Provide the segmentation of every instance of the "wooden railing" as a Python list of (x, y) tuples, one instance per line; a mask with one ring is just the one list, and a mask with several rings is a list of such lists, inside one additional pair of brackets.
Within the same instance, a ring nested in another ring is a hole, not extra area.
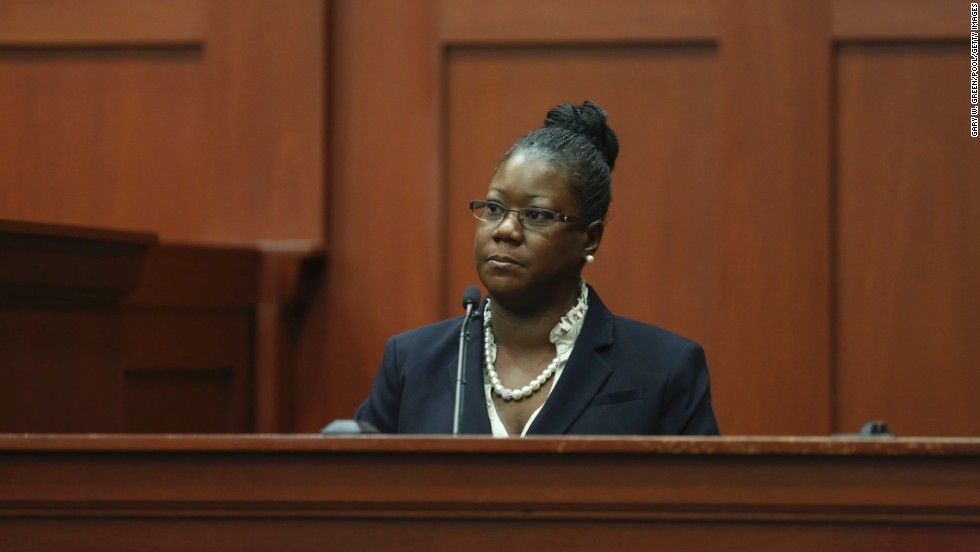
[(431, 437), (212, 436), (82, 436), (0, 435), (0, 549), (81, 550), (540, 550), (975, 550), (980, 543), (980, 439), (672, 438), (535, 438), (513, 439)]

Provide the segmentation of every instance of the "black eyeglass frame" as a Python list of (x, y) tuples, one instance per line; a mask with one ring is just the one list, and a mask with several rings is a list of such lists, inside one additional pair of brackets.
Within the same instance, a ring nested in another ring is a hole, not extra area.
[[(587, 218), (567, 215), (547, 209), (535, 207), (526, 207), (517, 209), (513, 208), (508, 208), (499, 202), (483, 200), (474, 200), (469, 203), (469, 207), (474, 217), (485, 222), (500, 222), (504, 220), (508, 212), (515, 212), (523, 227), (527, 229), (539, 230), (551, 227), (560, 222), (577, 222), (582, 223), (589, 222)], [(547, 218), (547, 224), (535, 226), (533, 222), (529, 225), (526, 219), (526, 214), (532, 212), (543, 212), (555, 216), (552, 218)], [(486, 219), (476, 214), (477, 209), (485, 209), (489, 204), (500, 208), (502, 212), (499, 218)]]

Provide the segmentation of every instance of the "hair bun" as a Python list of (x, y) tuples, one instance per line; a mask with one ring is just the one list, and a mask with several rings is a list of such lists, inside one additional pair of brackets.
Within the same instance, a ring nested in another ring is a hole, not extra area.
[(600, 153), (611, 171), (614, 167), (619, 150), (618, 140), (616, 134), (606, 123), (607, 113), (592, 101), (586, 100), (580, 107), (567, 103), (557, 106), (549, 111), (544, 121), (544, 127), (555, 127), (562, 128), (583, 136), (589, 140)]

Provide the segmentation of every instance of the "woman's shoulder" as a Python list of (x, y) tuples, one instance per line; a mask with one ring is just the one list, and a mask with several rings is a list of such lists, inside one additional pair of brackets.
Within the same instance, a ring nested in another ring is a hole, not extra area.
[(614, 316), (614, 337), (607, 355), (616, 365), (628, 367), (626, 371), (642, 378), (653, 378), (658, 381), (665, 377), (675, 378), (682, 373), (686, 377), (706, 370), (706, 353), (697, 341), (665, 328), (628, 318), (618, 316)]
[(622, 316), (613, 315), (617, 331), (623, 335), (617, 337), (634, 337), (668, 343), (683, 346), (695, 342), (694, 340), (671, 330), (655, 325)]
[(599, 297), (595, 295), (597, 315), (600, 320), (605, 319), (612, 322), (614, 338), (617, 342), (625, 341), (657, 348), (665, 347), (682, 349), (692, 344), (697, 345), (696, 341), (666, 328), (634, 319), (614, 314), (604, 305)]
[(392, 336), (389, 341), (404, 343), (421, 342), (431, 344), (438, 341), (448, 339), (454, 341), (458, 338), (461, 325), (463, 321), (463, 316), (447, 319), (408, 330)]
[[(421, 373), (443, 367), (449, 361), (458, 358), (458, 340), (463, 317), (455, 317), (412, 329), (392, 336), (388, 339), (385, 349), (386, 362), (394, 362), (404, 370)], [(481, 343), (478, 323), (474, 321), (470, 333), (470, 343), (477, 344)]]

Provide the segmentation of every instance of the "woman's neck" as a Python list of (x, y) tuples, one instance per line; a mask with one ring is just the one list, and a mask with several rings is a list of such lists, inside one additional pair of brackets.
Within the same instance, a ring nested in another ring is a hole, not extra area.
[(495, 341), (498, 346), (502, 345), (509, 348), (534, 349), (551, 346), (550, 339), (551, 332), (561, 319), (575, 304), (579, 296), (577, 287), (575, 293), (570, 294), (567, 300), (538, 309), (530, 310), (520, 310), (510, 309), (502, 302), (495, 300), (491, 301), (490, 307), (492, 311), (492, 329)]

